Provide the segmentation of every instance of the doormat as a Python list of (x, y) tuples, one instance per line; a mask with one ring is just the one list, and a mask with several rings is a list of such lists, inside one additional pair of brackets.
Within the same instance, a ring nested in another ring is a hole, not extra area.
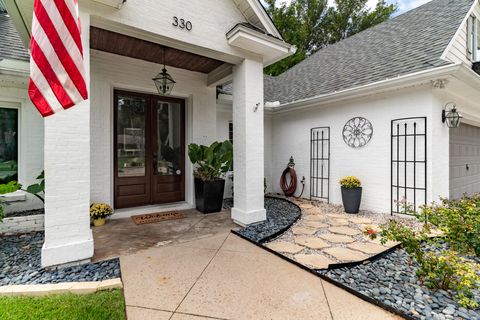
[(131, 217), (133, 221), (136, 225), (140, 225), (152, 223), (156, 223), (169, 220), (183, 219), (184, 215), (180, 212), (172, 211), (173, 212), (168, 212), (156, 213), (139, 215), (131, 216)]

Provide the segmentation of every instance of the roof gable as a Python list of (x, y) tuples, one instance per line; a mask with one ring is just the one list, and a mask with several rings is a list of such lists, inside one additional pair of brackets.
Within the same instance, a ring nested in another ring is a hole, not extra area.
[(29, 56), (28, 52), (25, 48), (21, 39), (10, 17), (7, 13), (0, 13), (0, 60), (4, 59), (24, 61), (29, 61)]
[(267, 33), (281, 39), (282, 38), (279, 32), (265, 9), (259, 0), (233, 0), (233, 1), (237, 7), (244, 16), (247, 21), (254, 26), (261, 29)]
[(441, 59), (442, 54), (456, 33), (459, 27), (472, 6), (475, 0), (434, 0), (417, 8), (355, 35), (319, 51), (274, 79), (269, 79), (269, 84), (265, 87), (266, 101), (279, 101), (283, 104), (360, 86), (399, 76), (443, 66), (451, 63)]

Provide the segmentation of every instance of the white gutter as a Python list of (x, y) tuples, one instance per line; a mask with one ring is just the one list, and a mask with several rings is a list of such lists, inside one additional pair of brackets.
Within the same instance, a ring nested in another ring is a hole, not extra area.
[(275, 112), (290, 111), (314, 107), (321, 105), (367, 96), (405, 87), (411, 87), (417, 85), (426, 84), (433, 80), (440, 79), (440, 78), (450, 76), (465, 67), (460, 63), (428, 70), (388, 79), (352, 88), (330, 93), (290, 102), (276, 107), (271, 107), (272, 104), (278, 104), (278, 102), (266, 102), (265, 111)]
[(462, 65), (455, 77), (470, 85), (473, 89), (478, 90), (480, 87), (480, 75), (477, 73), (471, 68), (464, 64), (462, 64)]
[(226, 34), (227, 40), (229, 40), (235, 36), (238, 32), (244, 32), (250, 35), (271, 43), (282, 48), (286, 51), (290, 52), (291, 51), (296, 52), (296, 47), (278, 38), (273, 37), (259, 31), (253, 30), (253, 29), (240, 24), (238, 24)]
[(28, 62), (6, 59), (2, 60), (0, 60), (0, 75), (9, 75), (22, 77), (29, 78), (30, 74), (29, 64)]

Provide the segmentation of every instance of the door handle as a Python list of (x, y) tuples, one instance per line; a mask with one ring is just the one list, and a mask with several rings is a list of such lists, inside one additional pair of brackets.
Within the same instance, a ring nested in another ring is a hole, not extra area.
[(153, 171), (154, 175), (157, 175), (158, 171), (158, 157), (157, 153), (154, 153), (153, 156)]

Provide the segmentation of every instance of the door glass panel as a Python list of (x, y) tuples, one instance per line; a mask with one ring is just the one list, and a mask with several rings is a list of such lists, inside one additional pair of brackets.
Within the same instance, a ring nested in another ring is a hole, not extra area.
[(146, 98), (119, 95), (117, 103), (117, 150), (118, 172), (118, 177), (132, 177), (145, 176), (145, 134), (146, 112)]
[(18, 109), (0, 108), (0, 183), (7, 183), (13, 180), (18, 180), (18, 168), (17, 164), (18, 156)]
[(182, 175), (181, 168), (181, 132), (182, 128), (181, 109), (180, 104), (176, 103), (167, 103), (159, 101), (157, 104), (156, 116), (157, 126), (157, 162), (156, 171), (157, 175)]

